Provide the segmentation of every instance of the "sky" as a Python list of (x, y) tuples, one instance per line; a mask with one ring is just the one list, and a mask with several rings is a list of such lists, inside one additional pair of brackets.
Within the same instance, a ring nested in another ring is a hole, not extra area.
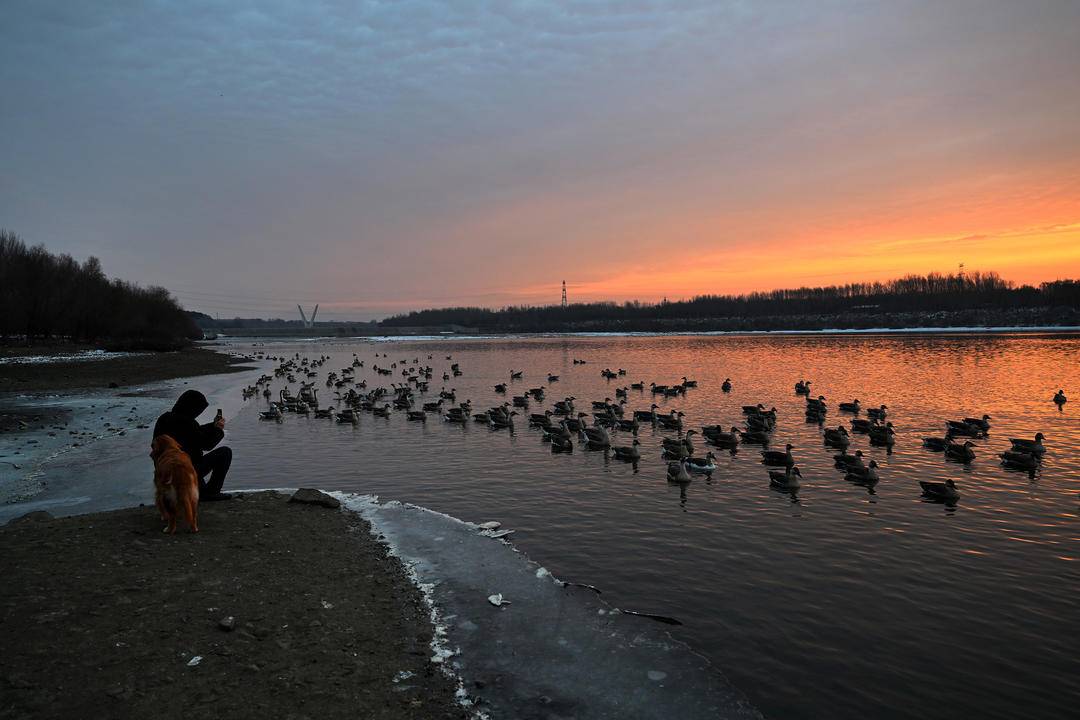
[(79, 259), (97, 255), (109, 275), (170, 289), (186, 307), (225, 317), (297, 317), (295, 304), (320, 305), (320, 319), (366, 319), (429, 306), (557, 303), (565, 279), (571, 300), (647, 300), (892, 278), (911, 273), (987, 270), (1026, 284), (1080, 275), (1080, 1), (1000, 0), (911, 2), (527, 1), (230, 0), (134, 1), (3, 0), (0, 17), (0, 227)]

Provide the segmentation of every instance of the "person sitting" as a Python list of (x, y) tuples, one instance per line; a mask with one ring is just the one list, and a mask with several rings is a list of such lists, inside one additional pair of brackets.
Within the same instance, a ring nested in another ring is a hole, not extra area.
[(199, 479), (200, 501), (228, 500), (232, 496), (221, 491), (225, 478), (231, 464), (232, 452), (228, 446), (216, 447), (224, 437), (224, 419), (220, 412), (211, 423), (199, 425), (195, 419), (210, 405), (205, 396), (197, 390), (187, 390), (180, 396), (171, 410), (164, 413), (158, 418), (153, 430), (153, 437), (168, 435), (174, 438), (191, 460)]

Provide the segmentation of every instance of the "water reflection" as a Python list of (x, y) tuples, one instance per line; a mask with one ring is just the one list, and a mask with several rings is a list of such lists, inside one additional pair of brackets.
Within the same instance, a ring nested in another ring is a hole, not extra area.
[[(551, 338), (397, 343), (384, 345), (347, 341), (268, 347), (333, 357), (327, 368), (385, 351), (396, 359), (428, 356), (439, 374), (456, 361), (463, 373), (451, 382), (477, 413), (544, 384), (548, 398), (523, 410), (524, 418), (572, 395), (585, 410), (626, 387), (625, 415), (655, 412), (682, 422), (683, 434), (641, 422), (636, 434), (617, 425), (607, 430), (614, 447), (640, 442), (641, 458), (624, 463), (609, 449), (590, 450), (575, 434), (572, 452), (559, 452), (519, 415), (513, 432), (443, 422), (409, 423), (401, 412), (382, 420), (364, 412), (355, 426), (290, 416), (280, 425), (242, 416), (229, 426), (236, 483), (256, 488), (271, 478), (316, 478), (330, 488), (373, 493), (428, 506), (466, 519), (497, 519), (516, 530), (516, 544), (557, 574), (594, 583), (614, 602), (687, 619), (675, 633), (714, 661), (769, 717), (946, 718), (959, 706), (971, 717), (1071, 717), (1080, 696), (1073, 679), (1080, 673), (1071, 639), (1080, 636), (1073, 600), (1080, 591), (1078, 511), (1080, 427), (1069, 403), (1060, 408), (1050, 400), (1058, 389), (1080, 386), (1080, 341), (1074, 336), (995, 336)], [(734, 447), (720, 435), (691, 436), (697, 457), (713, 450), (716, 470), (685, 483), (668, 483), (662, 441), (713, 426), (722, 434), (746, 433)], [(924, 436), (945, 439), (948, 420), (979, 417), (992, 415), (990, 434), (949, 440), (973, 443), (974, 459), (959, 462), (922, 445)], [(878, 482), (852, 480), (825, 444), (825, 431), (839, 425), (849, 432), (846, 452), (878, 465)], [(1046, 453), (1026, 483), (1001, 462), (1013, 439), (1032, 438), (1044, 432)], [(798, 489), (772, 487), (760, 451), (791, 445), (803, 478)], [(884, 404), (897, 435), (878, 443), (851, 424)], [(743, 406), (777, 409), (774, 429), (750, 430)], [(807, 396), (792, 392), (797, 380), (810, 380), (813, 396), (829, 398), (825, 415), (806, 415)], [(941, 483), (954, 481), (960, 501), (924, 496), (919, 482)], [(685, 375), (698, 385), (676, 395), (654, 394), (649, 386), (678, 384)], [(860, 399), (860, 414), (840, 412), (839, 403)], [(365, 373), (371, 387), (390, 381)]]

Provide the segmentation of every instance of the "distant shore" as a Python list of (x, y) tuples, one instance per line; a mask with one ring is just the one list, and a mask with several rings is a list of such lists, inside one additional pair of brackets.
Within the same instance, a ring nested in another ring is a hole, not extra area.
[(426, 606), (402, 567), (371, 534), (368, 523), (354, 515), (286, 501), (286, 495), (254, 493), (200, 507), (200, 534), (164, 535), (154, 507), (144, 507), (58, 519), (27, 519), (0, 528), (0, 556), (20, 559), (7, 565), (0, 589), (0, 689), (0, 716), (48, 718), (91, 717), (182, 717), (441, 718), (466, 717), (454, 698), (455, 684), (430, 661), (432, 629)]
[[(244, 359), (203, 347), (195, 347), (173, 352), (134, 353), (100, 360), (35, 363), (0, 363), (0, 393), (52, 392), (85, 389), (119, 387), (170, 379), (241, 371), (248, 368)], [(0, 357), (54, 354), (70, 355), (74, 348), (62, 346), (52, 346), (45, 348), (0, 348)]]

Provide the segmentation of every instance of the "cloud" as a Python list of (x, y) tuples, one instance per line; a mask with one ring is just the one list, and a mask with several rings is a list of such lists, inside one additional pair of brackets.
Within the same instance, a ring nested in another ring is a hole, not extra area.
[[(507, 302), (566, 277), (606, 287), (667, 262), (675, 248), (684, 267), (765, 241), (800, 252), (799, 243), (856, 222), (876, 234), (874, 215), (893, 217), (899, 205), (944, 226), (911, 228), (915, 238), (981, 232), (1072, 217), (956, 221), (960, 215), (994, 214), (989, 199), (1055, 186), (1077, 201), (1080, 93), (1071, 79), (1080, 62), (1080, 5), (1064, 3), (931, 3), (553, 2), (315, 1), (122, 3), (9, 0), (0, 7), (0, 78), (6, 94), (0, 113), (0, 223), (60, 251), (101, 255), (109, 271), (149, 283), (232, 290), (287, 300), (315, 290), (371, 309), (456, 299)], [(731, 282), (695, 271), (671, 274), (671, 295), (688, 282)]]

